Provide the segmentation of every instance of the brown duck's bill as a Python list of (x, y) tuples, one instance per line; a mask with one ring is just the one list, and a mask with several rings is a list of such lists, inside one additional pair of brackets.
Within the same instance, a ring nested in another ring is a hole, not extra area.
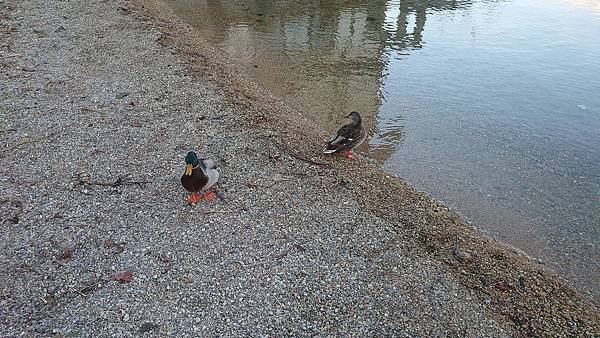
[(191, 164), (187, 164), (186, 167), (185, 171), (185, 175), (190, 176), (192, 175), (192, 169), (193, 169)]

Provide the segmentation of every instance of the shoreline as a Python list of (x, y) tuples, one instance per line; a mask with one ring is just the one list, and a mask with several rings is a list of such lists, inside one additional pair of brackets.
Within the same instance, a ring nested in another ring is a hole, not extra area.
[[(209, 75), (212, 81), (218, 84), (219, 88), (227, 93), (226, 97), (232, 105), (237, 106), (241, 109), (251, 107), (259, 111), (264, 111), (271, 113), (276, 110), (279, 114), (275, 120), (269, 119), (276, 126), (271, 128), (279, 131), (284, 130), (283, 136), (285, 144), (298, 144), (298, 139), (286, 142), (285, 137), (290, 134), (311, 135), (310, 139), (323, 141), (315, 146), (301, 149), (302, 158), (330, 163), (335, 162), (320, 154), (317, 148), (326, 141), (327, 135), (314, 122), (302, 117), (300, 112), (295, 111), (280, 100), (269, 94), (245, 74), (234, 64), (229, 63), (225, 53), (217, 50), (200, 36), (192, 26), (182, 20), (161, 0), (154, 0), (150, 9), (159, 18), (166, 21), (189, 34), (184, 40), (189, 39), (197, 43), (200, 51), (208, 52), (202, 56), (204, 68), (201, 72)], [(593, 303), (571, 287), (561, 276), (543, 264), (538, 264), (535, 260), (520, 249), (492, 238), (481, 230), (469, 225), (459, 211), (451, 210), (441, 202), (414, 188), (402, 180), (363, 159), (361, 165), (374, 173), (375, 179), (379, 179), (399, 189), (408, 190), (412, 198), (428, 204), (427, 208), (434, 212), (434, 217), (441, 216), (443, 222), (448, 222), (470, 237), (468, 240), (475, 240), (480, 247), (488, 246), (497, 252), (488, 254), (502, 257), (505, 252), (509, 254), (510, 266), (514, 263), (527, 266), (528, 269), (543, 271), (544, 277), (559, 281), (563, 288), (570, 289), (567, 293), (573, 293), (569, 296), (583, 297), (584, 302)], [(394, 217), (394, 202), (387, 203), (384, 210), (363, 196), (368, 196), (369, 187), (363, 185), (361, 191), (353, 194), (362, 206), (382, 218), (405, 224), (406, 219), (402, 217)], [(451, 268), (456, 275), (463, 277), (465, 270), (460, 270), (465, 256), (459, 245), (452, 250), (445, 250), (444, 258), (438, 257), (445, 264)], [(193, 42), (184, 42), (185, 47), (179, 46), (179, 50), (188, 56), (188, 62), (193, 65), (199, 63), (194, 58)], [(287, 132), (288, 125), (281, 126), (278, 121), (288, 121), (302, 125), (301, 132)], [(384, 196), (377, 196), (378, 200), (392, 201), (389, 190)], [(359, 169), (352, 172), (354, 180), (362, 176)], [(425, 252), (438, 254), (439, 248), (427, 248)], [(481, 281), (467, 281), (470, 288), (479, 289), (474, 284)], [(466, 246), (467, 258), (473, 252), (471, 246)], [(214, 74), (226, 74), (227, 80), (214, 76)], [(434, 235), (447, 239), (448, 233)], [(398, 206), (404, 202), (394, 199)], [(507, 316), (511, 311), (501, 311)], [(177, 42), (173, 41), (171, 46), (177, 46)], [(428, 237), (421, 242), (430, 242)], [(410, 222), (418, 223), (411, 218)]]
[[(428, 56), (407, 49), (407, 60), (398, 60), (396, 51), (386, 49), (384, 45), (410, 37), (395, 36), (384, 26), (382, 13), (396, 13), (380, 3), (362, 4), (357, 3), (331, 4), (315, 7), (303, 4), (300, 11), (273, 3), (261, 7), (255, 3), (199, 2), (177, 0), (166, 3), (181, 20), (189, 24), (216, 48), (225, 51), (227, 57), (253, 81), (330, 133), (334, 132), (342, 121), (345, 111), (360, 111), (371, 136), (370, 141), (358, 150), (369, 160), (375, 161), (392, 175), (398, 176), (413, 187), (454, 210), (498, 241), (517, 247), (564, 278), (581, 293), (599, 304), (600, 267), (596, 262), (600, 256), (593, 239), (594, 214), (600, 215), (593, 206), (593, 176), (570, 183), (567, 176), (579, 176), (594, 172), (591, 162), (560, 155), (566, 143), (532, 138), (522, 127), (507, 120), (505, 114), (512, 109), (503, 105), (497, 92), (500, 87), (490, 83), (488, 102), (490, 110), (482, 116), (476, 112), (477, 76), (458, 86), (471, 94), (458, 99), (465, 110), (440, 111), (444, 101), (453, 99), (440, 86), (451, 85), (454, 77), (447, 77), (430, 88), (419, 72), (427, 73), (428, 64), (435, 64), (431, 53), (447, 53), (436, 44), (422, 47), (429, 50)], [(447, 7), (441, 11), (425, 15), (432, 25), (426, 31), (432, 33), (439, 22), (434, 20), (472, 7), (469, 17), (480, 17), (483, 13), (477, 3)], [(539, 93), (523, 109), (535, 109), (534, 105), (545, 111), (544, 116), (553, 116), (549, 108), (557, 104), (534, 99)], [(348, 16), (358, 18), (365, 14), (375, 20), (358, 21), (361, 29), (346, 31)], [(520, 14), (493, 5), (493, 12), (505, 20)], [(400, 9), (399, 18), (432, 4), (421, 3)], [(489, 70), (484, 58), (464, 55), (484, 72)], [(493, 124), (479, 130), (475, 127), (487, 113), (494, 115)], [(325, 14), (327, 22), (315, 27), (317, 20), (296, 21), (303, 13), (314, 19)], [(453, 23), (453, 40), (459, 44), (463, 24)], [(550, 11), (557, 5), (528, 3), (529, 7)], [(500, 138), (489, 139), (491, 128), (509, 137), (502, 142)], [(421, 101), (427, 94), (421, 90), (437, 93), (429, 100)], [(552, 155), (544, 156), (545, 146), (554, 149)], [(458, 122), (464, 118), (473, 122), (460, 127)], [(331, 55), (317, 45), (331, 46)], [(440, 125), (436, 116), (451, 120)], [(547, 126), (543, 123), (534, 128), (542, 132)], [(380, 91), (392, 90), (383, 99)], [(365, 40), (364, 47), (351, 42)], [(510, 167), (519, 162), (520, 172)], [(575, 81), (579, 75), (564, 75)], [(543, 169), (533, 163), (547, 163)], [(303, 35), (316, 29), (321, 33)], [(428, 40), (440, 38), (435, 32)], [(525, 59), (521, 67), (531, 67)], [(567, 137), (569, 127), (560, 133)], [(538, 175), (547, 178), (536, 183)], [(296, 41), (297, 33), (305, 37)], [(590, 145), (579, 150), (586, 153)], [(281, 24), (289, 29), (279, 31)], [(545, 43), (538, 41), (541, 49)], [(391, 74), (382, 68), (390, 68)]]
[[(43, 111), (49, 109), (43, 104), (39, 105), (39, 112), (28, 109), (16, 110), (15, 106), (27, 106), (34, 96), (26, 97), (22, 102), (12, 103), (12, 97), (3, 97), (2, 106), (10, 112), (2, 121), (3, 128), (15, 132), (3, 132), (7, 144), (18, 145), (2, 151), (2, 158), (8, 165), (0, 174), (8, 189), (0, 195), (4, 205), (12, 204), (17, 211), (8, 211), (8, 215), (17, 217), (17, 223), (3, 223), (11, 232), (2, 242), (2, 262), (7, 264), (13, 276), (22, 281), (3, 280), (3, 294), (8, 295), (7, 299), (20, 298), (15, 303), (30, 302), (37, 297), (47, 297), (38, 292), (50, 294), (52, 298), (44, 298), (52, 306), (34, 306), (27, 317), (12, 314), (21, 312), (21, 305), (1, 305), (12, 316), (1, 321), (3, 327), (17, 328), (22, 325), (32, 332), (41, 333), (40, 326), (49, 326), (46, 319), (69, 326), (70, 310), (84, 304), (91, 303), (100, 308), (104, 299), (135, 293), (141, 289), (147, 304), (165, 303), (165, 307), (158, 309), (159, 313), (177, 306), (181, 294), (190, 299), (199, 297), (195, 289), (187, 290), (188, 278), (184, 284), (180, 275), (173, 277), (171, 273), (166, 273), (165, 281), (155, 281), (164, 290), (158, 295), (144, 293), (150, 292), (147, 280), (153, 281), (152, 275), (168, 266), (175, 265), (179, 270), (186, 269), (192, 271), (194, 266), (202, 265), (205, 270), (197, 271), (193, 279), (212, 296), (219, 294), (221, 298), (230, 299), (228, 289), (211, 291), (216, 279), (204, 280), (203, 275), (217, 276), (216, 281), (231, 286), (231, 279), (241, 283), (246, 280), (254, 281), (245, 287), (250, 293), (237, 291), (253, 301), (264, 302), (269, 307), (281, 310), (280, 305), (272, 304), (270, 293), (253, 292), (274, 288), (277, 299), (286, 300), (287, 294), (299, 292), (297, 282), (305, 277), (269, 278), (273, 281), (264, 286), (264, 278), (255, 281), (247, 275), (270, 276), (289, 271), (311, 275), (311, 272), (302, 272), (308, 261), (302, 261), (302, 255), (312, 254), (310, 263), (319, 263), (314, 275), (332, 276), (338, 271), (344, 271), (344, 263), (353, 262), (348, 269), (359, 271), (364, 275), (369, 267), (381, 267), (380, 273), (368, 277), (367, 284), (381, 285), (379, 292), (357, 289), (362, 297), (385, 293), (385, 283), (394, 285), (404, 278), (415, 278), (415, 284), (432, 279), (430, 275), (419, 277), (419, 272), (408, 267), (421, 266), (424, 271), (433, 271), (434, 278), (443, 280), (439, 296), (448, 301), (433, 305), (432, 311), (436, 311), (451, 303), (455, 309), (468, 305), (482, 309), (483, 315), (476, 310), (472, 313), (464, 310), (439, 319), (429, 327), (418, 327), (418, 314), (409, 313), (417, 322), (413, 323), (417, 334), (440, 332), (452, 333), (452, 329), (436, 327), (456, 316), (463, 317), (469, 326), (474, 324), (471, 320), (492, 319), (501, 328), (499, 332), (506, 330), (522, 335), (543, 335), (554, 334), (591, 335), (598, 334), (600, 315), (592, 302), (583, 298), (556, 274), (538, 265), (516, 249), (497, 242), (471, 227), (444, 206), (364, 160), (349, 162), (344, 159), (333, 159), (318, 155), (323, 139), (327, 136), (325, 132), (272, 96), (242, 75), (222, 54), (211, 47), (189, 26), (176, 17), (166, 5), (158, 0), (147, 1), (135, 0), (131, 1), (107, 1), (104, 5), (88, 4), (91, 15), (109, 15), (100, 11), (108, 8), (120, 17), (101, 19), (116, 21), (101, 27), (114, 27), (115, 31), (101, 31), (99, 41), (104, 41), (110, 48), (117, 44), (122, 45), (119, 39), (141, 40), (148, 44), (137, 46), (130, 51), (109, 48), (110, 53), (99, 55), (104, 59), (109, 60), (123, 52), (126, 61), (128, 57), (140, 61), (140, 54), (146, 53), (145, 48), (151, 49), (157, 64), (168, 63), (177, 70), (153, 67), (139, 83), (157, 81), (151, 77), (167, 74), (169, 78), (174, 77), (167, 84), (185, 83), (198, 84), (201, 88), (180, 94), (176, 90), (187, 90), (187, 87), (169, 89), (165, 105), (155, 98), (156, 103), (137, 92), (133, 85), (116, 91), (128, 91), (126, 101), (131, 99), (130, 104), (114, 103), (114, 92), (95, 98), (94, 103), (107, 102), (88, 109), (89, 129), (110, 134), (116, 140), (96, 138), (89, 140), (85, 134), (77, 134), (83, 125), (77, 125), (82, 117), (81, 112), (71, 112), (72, 107), (64, 107), (68, 113), (59, 121), (53, 118), (54, 111)], [(178, 197), (175, 202), (171, 196), (182, 194), (175, 179), (159, 177), (172, 170), (178, 170), (181, 165), (178, 155), (191, 145), (188, 133), (193, 132), (195, 127), (206, 131), (206, 152), (218, 158), (224, 179), (221, 185), (225, 203), (212, 206), (210, 210), (186, 208)], [(36, 177), (28, 174), (25, 180), (38, 187), (50, 201), (49, 206), (37, 205), (31, 191), (22, 187), (23, 179), (12, 169), (32, 164), (28, 155), (47, 156), (48, 149), (62, 157), (72, 159), (73, 163), (61, 164), (50, 158), (47, 165), (54, 169), (63, 168), (66, 181), (83, 164), (101, 171), (88, 173), (90, 178), (79, 177), (75, 182), (75, 196), (71, 187), (72, 179), (63, 185), (58, 178), (47, 178), (47, 182), (37, 183)], [(329, 320), (334, 317), (337, 310), (324, 310), (319, 316), (313, 317), (310, 307), (312, 296), (319, 297), (319, 293), (311, 291), (305, 300), (298, 300), (295, 307), (305, 309), (302, 316), (308, 328), (304, 331), (292, 331), (300, 323), (289, 317), (282, 325), (290, 325), (288, 333), (326, 333), (355, 332), (341, 324), (339, 328), (333, 327)], [(110, 181), (116, 173), (136, 172), (138, 156), (144, 156), (145, 152), (150, 152), (157, 158), (151, 171), (152, 175), (142, 177), (153, 183), (151, 189), (141, 184), (119, 188), (119, 194), (114, 195), (108, 187), (94, 186), (94, 182)], [(31, 128), (32, 132), (43, 130), (47, 133), (48, 126), (76, 135), (72, 138), (66, 137), (60, 141), (71, 147), (82, 144), (83, 150), (75, 149), (65, 150), (53, 148), (52, 142), (57, 142), (51, 132), (38, 142), (27, 141), (34, 133), (19, 134), (21, 127)], [(136, 265), (139, 273), (147, 278), (136, 277), (129, 291), (121, 289), (119, 283), (112, 283), (104, 278), (107, 272)], [(70, 289), (63, 291), (63, 286), (51, 286), (59, 291), (51, 292), (42, 282), (24, 292), (24, 286), (16, 284), (39, 278), (46, 280), (53, 273), (61, 273), (67, 277), (50, 277), (60, 281), (60, 285), (71, 285), (73, 280), (78, 280), (76, 288), (84, 297)], [(9, 69), (15, 77), (39, 76), (35, 69), (47, 67), (43, 63), (21, 66), (18, 61), (7, 61), (3, 56), (4, 68)], [(248, 322), (236, 326), (242, 329), (262, 328), (263, 321), (278, 325), (269, 313), (254, 313), (238, 303), (240, 313), (252, 313)], [(201, 245), (211, 250), (195, 254), (198, 247), (193, 241), (202, 236), (205, 230), (197, 229), (192, 220), (187, 219), (186, 215), (196, 218), (205, 215), (204, 226), (211, 233)], [(118, 332), (131, 334), (141, 327), (137, 324), (132, 327), (133, 308), (117, 315), (118, 323), (125, 322), (123, 330)], [(65, 104), (91, 104), (85, 95), (78, 98), (71, 97), (69, 88), (61, 88), (58, 84), (46, 95), (56, 95), (53, 90), (69, 99)], [(99, 71), (89, 65), (96, 61), (99, 51), (91, 50), (89, 55), (78, 60), (84, 70), (92, 72), (89, 78), (94, 78)], [(220, 333), (214, 328), (225, 324), (207, 315), (203, 320), (207, 329), (200, 328), (200, 332), (207, 334)], [(10, 34), (42, 35), (24, 26), (13, 32), (9, 25), (5, 30), (7, 39), (13, 42), (18, 41)], [(228, 230), (244, 223), (257, 237), (256, 241), (249, 241), (241, 230), (235, 237)], [(56, 222), (80, 223), (82, 218), (84, 223), (96, 222), (98, 226), (73, 230), (77, 227), (57, 228)], [(187, 332), (168, 323), (159, 323), (161, 333), (180, 333)], [(155, 243), (157, 236), (169, 238), (169, 244), (162, 243), (162, 247), (172, 245), (166, 254), (167, 258), (161, 258), (160, 243)], [(331, 219), (345, 226), (332, 230), (320, 229), (318, 222), (327, 222)], [(388, 322), (388, 331), (374, 331), (379, 333), (408, 332), (392, 330), (399, 327), (400, 317)], [(140, 233), (129, 225), (137, 219), (141, 219), (148, 229)], [(212, 305), (222, 317), (233, 318), (237, 315), (220, 308), (216, 300)], [(95, 277), (78, 279), (77, 274), (85, 264)], [(106, 250), (119, 250), (119, 236), (128, 244), (124, 244), (125, 250), (107, 258)], [(112, 244), (98, 245), (104, 232), (118, 239)], [(80, 152), (86, 150), (90, 145), (94, 145), (97, 158), (82, 157)], [(91, 315), (84, 306), (80, 331), (84, 329)], [(241, 248), (245, 248), (249, 251), (232, 262), (228, 257)], [(403, 306), (389, 304), (379, 299), (368, 304), (384, 304), (392, 311)], [(62, 246), (55, 244), (66, 242), (73, 257), (60, 253)], [(166, 216), (174, 218), (168, 224), (174, 233), (164, 231), (164, 220)], [(406, 265), (406, 271), (413, 271), (415, 276), (398, 273), (395, 268)], [(177, 291), (175, 298), (161, 299), (174, 286)], [(116, 324), (109, 313), (104, 326), (113, 329)], [(157, 90), (152, 83), (148, 88), (142, 88), (147, 95), (154, 95)], [(163, 143), (175, 148), (176, 155), (165, 153), (167, 148), (160, 148)], [(67, 20), (63, 18), (57, 25), (70, 33)], [(85, 35), (82, 39), (66, 42), (83, 45), (84, 52), (87, 41)], [(42, 217), (47, 211), (64, 216), (49, 219)], [(45, 240), (29, 248), (27, 242), (36, 240), (36, 235)], [(148, 195), (152, 203), (135, 199), (138, 194)], [(206, 100), (199, 103), (185, 102), (187, 93), (194, 99)], [(272, 218), (268, 206), (282, 206)], [(152, 140), (156, 141), (147, 149), (140, 149), (139, 145)], [(60, 34), (62, 30), (52, 27), (45, 35)], [(31, 122), (37, 119), (47, 124), (39, 129)], [(134, 72), (116, 80), (126, 80), (129, 75), (137, 79), (141, 74)], [(235, 271), (241, 275), (235, 278), (227, 270), (236, 265)], [(352, 273), (348, 272), (348, 276), (344, 275), (336, 282), (344, 284)], [(309, 288), (319, 282), (317, 277), (308, 280)], [(194, 116), (190, 111), (196, 109), (203, 111), (203, 116)], [(174, 215), (164, 214), (162, 208), (173, 208)], [(103, 259), (89, 259), (90, 252), (99, 254)], [(493, 331), (494, 324), (480, 332), (499, 334)], [(331, 200), (340, 202), (340, 210), (333, 209)], [(362, 310), (352, 314), (364, 316), (372, 310)], [(42, 53), (35, 52), (29, 59), (36, 61)], [(64, 193), (47, 193), (59, 190), (64, 185), (68, 186)], [(120, 207), (129, 198), (139, 203), (126, 204), (124, 208)], [(209, 214), (220, 208), (229, 214)], [(321, 266), (332, 263), (341, 266), (335, 269)], [(249, 185), (247, 177), (255, 177), (256, 184)], [(80, 287), (92, 281), (91, 291)], [(345, 227), (355, 226), (353, 233), (347, 234)], [(282, 214), (289, 224), (278, 224)], [(67, 77), (59, 80), (70, 83), (77, 80)], [(282, 283), (283, 289), (276, 289), (271, 283)], [(12, 1), (10, 7), (28, 6)], [(55, 76), (60, 67), (48, 71), (50, 75)], [(77, 10), (62, 4), (73, 11), (67, 15), (78, 15)], [(144, 263), (151, 267), (148, 272), (142, 272)], [(261, 190), (261, 196), (256, 197), (252, 189)], [(11, 21), (21, 22), (26, 19), (18, 16)], [(460, 304), (460, 298), (472, 298), (464, 304)], [(187, 318), (185, 314), (180, 314), (170, 319)], [(411, 285), (401, 288), (402, 292), (409, 292)], [(475, 335), (478, 331), (475, 327), (473, 332), (468, 332), (463, 335)], [(31, 270), (23, 269), (23, 262), (27, 262)], [(71, 61), (64, 60), (62, 66), (68, 67)], [(294, 203), (285, 208), (287, 198)], [(271, 257), (267, 259), (251, 259), (247, 257)], [(15, 335), (17, 331), (9, 330), (6, 335)], [(78, 243), (82, 233), (87, 240)], [(63, 122), (70, 118), (75, 126)], [(33, 43), (26, 48), (41, 48)], [(298, 209), (300, 214), (285, 214), (297, 211), (288, 209)], [(195, 247), (196, 251), (187, 251), (186, 247)], [(222, 271), (212, 271), (215, 264)], [(430, 296), (418, 295), (424, 298), (426, 304)], [(298, 187), (305, 184), (307, 193)], [(80, 204), (72, 207), (73, 198)], [(20, 255), (30, 257), (21, 262)], [(336, 213), (323, 216), (323, 211)], [(186, 119), (190, 119), (193, 126), (189, 127)], [(184, 252), (188, 254), (180, 257), (177, 252)], [(115, 209), (114, 215), (109, 215), (111, 208)], [(310, 232), (298, 228), (304, 225)], [(382, 323), (372, 322), (373, 328)], [(78, 255), (85, 248), (86, 255)], [(174, 285), (171, 277), (179, 280)], [(16, 86), (11, 92), (20, 92)], [(112, 207), (103, 210), (103, 204)], [(59, 309), (59, 315), (50, 313)], [(390, 258), (400, 254), (403, 258)], [(136, 64), (126, 65), (135, 69)], [(282, 188), (273, 187), (277, 182)], [(14, 70), (11, 62), (17, 62)], [(107, 74), (99, 73), (99, 79)], [(317, 211), (315, 205), (324, 208)], [(269, 193), (283, 198), (271, 197)], [(113, 82), (116, 88), (121, 83)], [(284, 176), (275, 176), (281, 171)], [(420, 305), (419, 300), (411, 305)], [(119, 116), (111, 109), (117, 109)], [(177, 108), (177, 113), (169, 112)], [(25, 114), (26, 122), (20, 114)], [(58, 333), (66, 333), (56, 328)], [(135, 28), (129, 26), (133, 21)], [(112, 168), (105, 172), (103, 168)], [(131, 210), (137, 215), (131, 216)], [(154, 330), (154, 326), (145, 326)], [(458, 281), (454, 287), (453, 280)], [(213, 91), (220, 94), (214, 96)], [(181, 104), (175, 107), (171, 104)]]

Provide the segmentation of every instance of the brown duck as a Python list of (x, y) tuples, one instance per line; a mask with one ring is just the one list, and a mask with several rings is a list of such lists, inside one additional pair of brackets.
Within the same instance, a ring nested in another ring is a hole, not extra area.
[(360, 114), (354, 111), (345, 117), (351, 118), (352, 122), (341, 127), (328, 143), (323, 151), (323, 153), (327, 154), (340, 153), (344, 156), (353, 159), (352, 150), (360, 145), (366, 139), (366, 133), (362, 124), (362, 120)]

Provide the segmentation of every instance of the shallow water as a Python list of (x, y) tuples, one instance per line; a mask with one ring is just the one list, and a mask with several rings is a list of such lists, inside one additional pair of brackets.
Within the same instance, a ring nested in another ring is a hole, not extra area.
[(480, 228), (542, 260), (573, 282), (581, 290), (599, 300), (600, 270), (600, 2), (592, 0), (446, 1), (336, 1), (327, 3), (316, 1), (262, 1), (170, 0), (170, 4), (177, 14), (197, 28), (205, 37), (237, 59), (258, 82), (334, 132), (350, 110), (361, 111), (372, 128), (370, 144), (362, 148), (363, 152), (393, 173), (458, 210)]

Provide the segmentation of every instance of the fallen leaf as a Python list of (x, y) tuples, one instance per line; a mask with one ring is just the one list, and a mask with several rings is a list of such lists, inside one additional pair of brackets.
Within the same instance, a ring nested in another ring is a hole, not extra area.
[(69, 247), (65, 246), (62, 251), (61, 255), (58, 257), (61, 259), (68, 259), (72, 257), (72, 253)]
[(302, 252), (306, 251), (306, 248), (303, 246), (299, 244), (294, 244), (294, 248), (295, 247), (297, 251)]
[(112, 278), (117, 281), (122, 282), (130, 282), (133, 278), (133, 274), (132, 272), (127, 270), (124, 270), (113, 274)]
[(512, 288), (508, 285), (502, 282), (499, 282), (494, 285), (495, 288), (503, 292), (507, 292), (511, 290)]
[(93, 279), (90, 280), (84, 283), (83, 287), (79, 290), (80, 293), (85, 294), (89, 293), (93, 291), (98, 288), (101, 284), (100, 281)]
[(169, 257), (168, 256), (163, 254), (158, 254), (160, 255), (157, 255), (158, 260), (164, 263), (169, 263), (171, 261)]
[(108, 239), (104, 241), (105, 246), (106, 246), (113, 249), (114, 251), (114, 253), (122, 253), (124, 250), (123, 245), (115, 243), (112, 239)]
[(252, 178), (248, 178), (246, 184), (249, 188), (253, 188), (257, 187), (257, 183)]
[(273, 181), (278, 182), (284, 180), (283, 175), (279, 174), (281, 173), (277, 173), (272, 177)]
[(286, 251), (284, 251), (280, 253), (274, 256), (274, 257), (276, 260), (280, 260), (287, 256), (288, 254), (288, 252)]
[(47, 304), (53, 304), (55, 302), (55, 298), (51, 294), (47, 294), (44, 298), (43, 301)]
[(187, 283), (191, 283), (193, 282), (193, 278), (189, 276), (185, 276), (187, 277), (184, 277), (184, 281)]

